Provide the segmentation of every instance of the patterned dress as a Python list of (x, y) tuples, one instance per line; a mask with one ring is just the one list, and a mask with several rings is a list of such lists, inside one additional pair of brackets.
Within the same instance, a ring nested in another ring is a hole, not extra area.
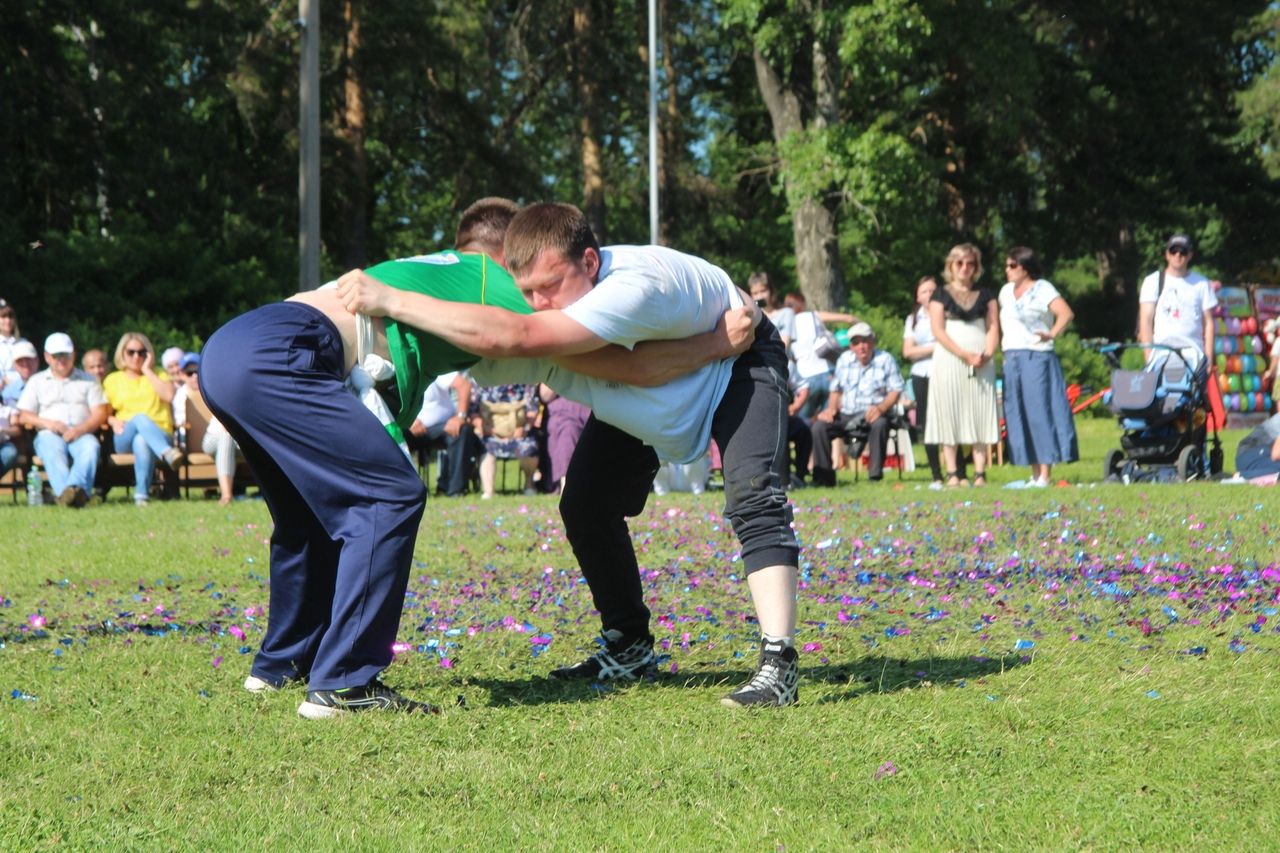
[(523, 437), (501, 438), (491, 435), (484, 436), (483, 441), (486, 452), (500, 459), (512, 459), (538, 456), (537, 440), (531, 434), (531, 428), (538, 409), (537, 399), (533, 393), (534, 387), (521, 384), (508, 384), (492, 386), (480, 386), (472, 396), (472, 414), (480, 414), (481, 403), (500, 403), (525, 402), (527, 423)]

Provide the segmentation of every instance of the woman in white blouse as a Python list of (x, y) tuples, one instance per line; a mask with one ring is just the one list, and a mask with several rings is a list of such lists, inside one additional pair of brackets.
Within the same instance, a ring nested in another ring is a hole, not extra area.
[[(902, 355), (911, 365), (910, 374), (914, 399), (916, 403), (916, 430), (923, 436), (928, 414), (928, 390), (933, 355), (936, 342), (932, 329), (928, 306), (932, 296), (938, 285), (937, 278), (928, 274), (917, 282), (915, 293), (916, 311), (906, 318), (903, 336)], [(932, 489), (941, 488), (943, 477), (937, 444), (926, 444), (925, 449), (933, 480)]]
[(1077, 437), (1059, 360), (1054, 352), (1054, 341), (1073, 319), (1073, 312), (1052, 284), (1042, 278), (1042, 266), (1031, 249), (1019, 246), (1008, 251), (1005, 267), (1007, 281), (998, 297), (1004, 359), (1004, 413), (1010, 457), (1014, 465), (1030, 465), (1032, 477), (1025, 485), (1029, 487), (1048, 486), (1053, 463), (1077, 461), (1078, 457)]

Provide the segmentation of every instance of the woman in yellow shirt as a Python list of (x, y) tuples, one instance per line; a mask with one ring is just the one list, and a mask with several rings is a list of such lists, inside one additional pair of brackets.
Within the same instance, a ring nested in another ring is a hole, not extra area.
[(114, 363), (118, 369), (103, 380), (103, 385), (111, 410), (109, 422), (113, 432), (114, 450), (118, 453), (133, 453), (135, 457), (135, 506), (147, 504), (150, 485), (157, 458), (173, 469), (181, 462), (182, 454), (172, 443), (171, 436), (173, 427), (171, 405), (175, 392), (174, 384), (163, 370), (154, 372), (155, 352), (150, 340), (141, 332), (126, 332), (121, 338), (114, 352)]

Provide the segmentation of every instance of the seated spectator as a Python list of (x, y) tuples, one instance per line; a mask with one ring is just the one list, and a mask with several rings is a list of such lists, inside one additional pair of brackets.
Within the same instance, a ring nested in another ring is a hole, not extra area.
[(17, 408), (8, 406), (0, 403), (0, 477), (16, 466), (20, 455), (19, 451), (14, 441), (21, 433), (22, 429)]
[(170, 378), (175, 380), (180, 371), (180, 365), (182, 358), (186, 355), (186, 351), (182, 347), (172, 346), (163, 351), (161, 358), (161, 365), (163, 370)]
[(182, 453), (172, 445), (173, 423), (171, 405), (176, 390), (167, 373), (154, 371), (155, 354), (149, 339), (140, 332), (125, 332), (116, 348), (114, 361), (118, 369), (105, 378), (103, 385), (111, 411), (108, 421), (112, 429), (115, 453), (134, 453), (135, 486), (134, 497), (135, 505), (144, 506), (148, 502), (151, 482), (157, 458), (172, 469), (182, 461)]
[(807, 405), (809, 394), (808, 382), (800, 377), (797, 362), (793, 361), (789, 365), (792, 400), (788, 407), (788, 420), (787, 449), (793, 473), (790, 478), (789, 488), (802, 488), (806, 485), (812, 452), (812, 438), (811, 425), (799, 414)]
[(11, 407), (17, 404), (26, 381), (39, 370), (39, 357), (33, 343), (24, 339), (17, 342), (12, 348), (12, 366), (3, 376), (4, 385), (0, 392), (0, 403)]
[(1272, 416), (1254, 429), (1241, 440), (1236, 453), (1236, 468), (1239, 476), (1245, 479), (1261, 482), (1274, 482), (1280, 472), (1280, 414)]
[(478, 465), (483, 499), (491, 499), (494, 493), (497, 459), (517, 459), (524, 476), (524, 494), (534, 494), (533, 476), (538, 464), (538, 444), (530, 433), (529, 427), (538, 414), (538, 402), (529, 385), (500, 385), (477, 388), (473, 395), (473, 426), (482, 437), (485, 453)]
[(451, 496), (460, 496), (466, 493), (476, 458), (481, 451), (480, 443), (468, 418), (472, 393), (472, 383), (465, 372), (450, 372), (437, 377), (425, 391), (422, 407), (405, 437), (408, 445), (412, 450), (424, 452), (443, 443), (444, 451), (443, 463), (438, 472), (436, 493)]
[(175, 400), (181, 395), (183, 406), (183, 422), (189, 429), (188, 416), (188, 407), (196, 411), (206, 426), (200, 442), (200, 451), (214, 457), (219, 494), (219, 505), (229, 504), (234, 499), (234, 479), (236, 471), (238, 448), (234, 440), (213, 414), (203, 399), (198, 382), (200, 359), (199, 353), (191, 352), (185, 354), (179, 364), (181, 378)]
[(25, 340), (21, 336), (13, 306), (0, 298), (0, 385), (3, 384), (5, 374), (13, 368), (13, 348)]
[(590, 407), (560, 396), (546, 384), (539, 386), (539, 395), (545, 407), (545, 422), (548, 454), (550, 459), (550, 491), (557, 493), (562, 489), (565, 475), (579, 438), (591, 413)]
[(103, 389), (91, 376), (75, 368), (72, 338), (63, 333), (53, 333), (45, 340), (45, 360), (49, 368), (30, 377), (17, 404), (22, 424), (37, 431), (34, 443), (34, 451), (41, 459), (52, 490), (59, 505), (78, 508), (86, 504), (93, 486), (100, 450), (97, 432), (107, 418), (107, 401)]
[(832, 441), (836, 438), (865, 440), (869, 456), (868, 476), (873, 482), (882, 479), (889, 432), (888, 418), (901, 395), (904, 384), (899, 368), (892, 355), (875, 347), (875, 334), (867, 323), (857, 323), (849, 330), (850, 349), (841, 355), (837, 362), (826, 408), (816, 416), (812, 428), (813, 450), (813, 480), (815, 485), (832, 486), (836, 483), (832, 461)]
[(104, 380), (109, 370), (109, 364), (105, 353), (101, 349), (93, 348), (83, 354), (81, 366), (83, 370), (94, 378), (100, 383)]

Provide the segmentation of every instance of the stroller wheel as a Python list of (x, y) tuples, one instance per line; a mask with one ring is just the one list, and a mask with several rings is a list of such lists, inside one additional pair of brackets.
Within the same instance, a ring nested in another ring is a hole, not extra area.
[(1198, 478), (1203, 475), (1203, 455), (1200, 448), (1195, 445), (1188, 445), (1180, 451), (1176, 464), (1176, 471), (1179, 478), (1186, 481)]
[(1104, 480), (1114, 476), (1118, 477), (1125, 461), (1125, 455), (1123, 451), (1118, 449), (1112, 449), (1107, 454), (1104, 460), (1104, 469), (1103, 476)]

